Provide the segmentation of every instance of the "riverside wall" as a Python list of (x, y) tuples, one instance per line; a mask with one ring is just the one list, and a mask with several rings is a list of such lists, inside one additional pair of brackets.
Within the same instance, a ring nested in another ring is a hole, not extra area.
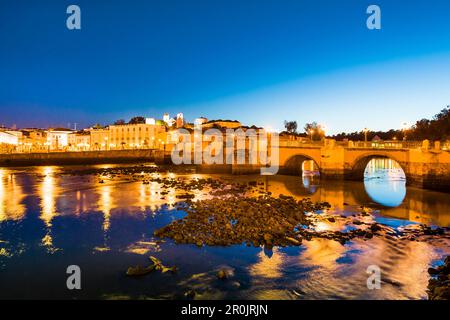
[(22, 153), (0, 154), (0, 166), (7, 167), (29, 166), (52, 165), (75, 165), (115, 163), (153, 162), (158, 163), (167, 163), (168, 161), (167, 153), (161, 150), (147, 149), (138, 149), (134, 150), (119, 150), (97, 151), (65, 152), (30, 153)]

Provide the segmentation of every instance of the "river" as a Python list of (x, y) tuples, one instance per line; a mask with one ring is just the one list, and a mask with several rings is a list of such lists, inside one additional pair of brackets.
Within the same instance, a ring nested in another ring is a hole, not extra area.
[[(241, 245), (226, 247), (198, 247), (186, 244), (177, 245), (171, 240), (160, 241), (152, 235), (155, 230), (185, 215), (174, 207), (178, 191), (171, 187), (162, 194), (162, 187), (157, 181), (146, 184), (122, 176), (98, 178), (95, 174), (69, 174), (79, 167), (29, 167), (25, 168), (0, 168), (0, 298), (83, 299), (163, 299), (184, 298), (184, 293), (195, 289), (197, 299), (426, 299), (426, 289), (429, 277), (426, 269), (441, 263), (442, 257), (449, 254), (449, 241), (443, 237), (425, 241), (404, 241), (377, 236), (369, 240), (355, 239), (343, 245), (333, 240), (317, 239), (306, 241), (299, 247), (275, 247), (272, 251)], [(446, 227), (450, 225), (450, 199), (448, 194), (406, 187), (403, 172), (393, 163), (384, 159), (377, 159), (368, 164), (363, 182), (323, 181), (313, 173), (302, 177), (286, 176), (241, 176), (189, 173), (154, 173), (153, 175), (179, 177), (188, 180), (203, 177), (244, 182), (256, 180), (275, 196), (282, 194), (299, 198), (309, 197), (314, 201), (328, 201), (332, 206), (330, 212), (337, 215), (350, 215), (360, 211), (362, 206), (372, 209), (370, 218), (382, 224), (397, 228), (418, 224)], [(164, 264), (178, 266), (178, 273), (154, 273), (141, 278), (130, 278), (124, 274), (129, 266), (146, 264), (150, 255), (158, 257)], [(82, 276), (82, 290), (68, 290), (66, 286), (66, 270), (69, 265), (79, 265)], [(368, 275), (366, 271), (369, 265), (378, 265), (382, 272), (382, 285), (380, 290), (369, 290), (366, 284)], [(217, 279), (217, 269), (226, 268), (233, 274), (227, 282)], [(316, 228), (326, 230), (339, 230), (346, 226), (323, 222)], [(195, 191), (195, 200), (209, 197), (208, 190)], [(115, 167), (102, 165), (91, 168), (104, 168)]]

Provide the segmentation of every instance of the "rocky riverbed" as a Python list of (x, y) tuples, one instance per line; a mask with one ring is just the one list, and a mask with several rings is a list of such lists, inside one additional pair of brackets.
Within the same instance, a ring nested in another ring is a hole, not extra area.
[[(343, 245), (348, 241), (357, 237), (368, 240), (376, 236), (381, 236), (398, 240), (423, 241), (438, 236), (449, 237), (448, 229), (442, 228), (432, 228), (422, 225), (397, 230), (374, 222), (371, 218), (370, 209), (362, 208), (360, 213), (349, 216), (336, 216), (325, 212), (331, 207), (327, 202), (313, 203), (307, 198), (296, 200), (292, 197), (281, 195), (277, 198), (267, 195), (252, 197), (236, 194), (232, 197), (215, 197), (211, 199), (194, 202), (190, 200), (177, 204), (177, 208), (188, 213), (184, 218), (177, 220), (154, 232), (155, 236), (163, 238), (171, 238), (177, 243), (190, 243), (198, 246), (209, 245), (215, 245), (224, 246), (245, 243), (249, 246), (264, 246), (269, 249), (275, 246), (298, 246), (302, 244), (303, 239), (308, 241), (314, 238), (324, 238), (337, 241)], [(324, 222), (330, 225), (337, 224), (344, 225), (344, 230), (320, 230), (317, 225)]]
[[(375, 237), (380, 237), (395, 241), (411, 241), (426, 242), (438, 239), (450, 239), (448, 228), (431, 227), (423, 224), (414, 224), (395, 228), (376, 222), (374, 218), (375, 209), (361, 206), (357, 212), (350, 215), (336, 214), (328, 202), (313, 202), (308, 198), (299, 199), (281, 194), (275, 196), (268, 192), (261, 181), (251, 180), (247, 182), (197, 177), (188, 177), (190, 173), (195, 172), (192, 168), (177, 168), (150, 166), (95, 168), (74, 170), (69, 173), (75, 175), (87, 175), (96, 177), (101, 184), (116, 180), (125, 180), (146, 184), (155, 183), (161, 186), (160, 199), (164, 200), (169, 190), (176, 192), (175, 209), (185, 213), (183, 217), (155, 230), (154, 236), (161, 239), (166, 238), (171, 239), (177, 244), (194, 244), (199, 247), (208, 246), (227, 246), (243, 244), (254, 247), (262, 247), (266, 250), (271, 250), (275, 247), (303, 246), (304, 242), (316, 239), (326, 239), (335, 241), (343, 245), (355, 238), (368, 241)], [(428, 288), (429, 299), (449, 299), (448, 257), (442, 267), (428, 269), (431, 276)], [(143, 268), (128, 269), (129, 274), (145, 274), (156, 269), (155, 265)], [(194, 194), (199, 191), (208, 195), (206, 199), (196, 200)], [(177, 175), (170, 175), (176, 169)]]
[(430, 300), (450, 300), (450, 255), (445, 258), (444, 264), (436, 268), (429, 268), (428, 273), (430, 274), (431, 278), (428, 285), (428, 296)]
[[(143, 184), (156, 183), (161, 186), (160, 198), (164, 199), (169, 189), (176, 191), (178, 200), (174, 207), (187, 213), (185, 217), (155, 231), (155, 236), (171, 238), (178, 243), (192, 243), (198, 245), (228, 245), (244, 243), (255, 246), (290, 246), (301, 245), (303, 239), (322, 238), (335, 240), (343, 244), (355, 238), (372, 239), (375, 235), (399, 240), (426, 241), (435, 237), (449, 238), (449, 228), (432, 227), (425, 225), (412, 225), (396, 229), (376, 223), (373, 218), (374, 209), (361, 207), (358, 212), (349, 216), (333, 214), (330, 210), (330, 204), (326, 202), (313, 202), (307, 198), (297, 200), (292, 197), (279, 194), (277, 198), (265, 190), (263, 182), (255, 180), (244, 182), (237, 182), (228, 180), (198, 177), (194, 178), (187, 176), (195, 172), (195, 167), (183, 166), (168, 166), (140, 165), (134, 166), (100, 167), (67, 171), (71, 175), (92, 175), (97, 177), (100, 183), (125, 179)], [(194, 191), (201, 191), (209, 195), (208, 199), (194, 201)], [(339, 225), (341, 228), (317, 228), (317, 224), (323, 223)], [(175, 172), (177, 176), (171, 176)]]

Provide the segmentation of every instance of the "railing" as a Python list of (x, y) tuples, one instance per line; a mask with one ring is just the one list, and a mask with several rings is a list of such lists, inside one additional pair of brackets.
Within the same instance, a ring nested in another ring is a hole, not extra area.
[(279, 142), (279, 146), (282, 147), (321, 147), (325, 145), (324, 141), (319, 141), (299, 140), (292, 140), (294, 141), (286, 140), (280, 140)]
[[(371, 149), (417, 149), (440, 150), (450, 152), (450, 141), (446, 141), (442, 143), (437, 142), (435, 143), (424, 141), (370, 141), (366, 142), (362, 141), (337, 141), (330, 139), (326, 139), (321, 141), (299, 140), (279, 140), (279, 147), (304, 148), (310, 148), (331, 147), (338, 146), (346, 148)], [(48, 147), (31, 149), (8, 145), (0, 144), (0, 154), (27, 153), (49, 153), (68, 152), (122, 150), (152, 149), (167, 150), (171, 150), (168, 145), (164, 145), (154, 146), (153, 148), (147, 147), (134, 147), (112, 148), (105, 149), (93, 148), (89, 148), (81, 150), (76, 150), (68, 148), (61, 150), (53, 150)]]
[(163, 150), (165, 149), (163, 145), (156, 147), (135, 147), (113, 148), (82, 148), (78, 149), (70, 148), (52, 149), (48, 147), (42, 148), (23, 148), (16, 146), (10, 146), (6, 147), (0, 145), (0, 154), (21, 154), (44, 153), (66, 153), (89, 152), (106, 151), (137, 150)]
[(450, 142), (448, 141), (441, 143), (437, 142), (436, 144), (431, 142), (419, 141), (366, 141), (368, 142), (360, 141), (335, 141), (330, 139), (320, 141), (298, 140), (283, 140), (279, 141), (279, 147), (302, 147), (309, 148), (307, 147), (340, 146), (345, 148), (378, 149), (420, 149), (422, 148), (432, 150), (430, 149), (439, 150), (450, 151)]
[(354, 142), (350, 141), (346, 143), (348, 148), (360, 148), (383, 149), (417, 149), (422, 148), (423, 144), (422, 142), (414, 141), (376, 141), (364, 142), (358, 141)]

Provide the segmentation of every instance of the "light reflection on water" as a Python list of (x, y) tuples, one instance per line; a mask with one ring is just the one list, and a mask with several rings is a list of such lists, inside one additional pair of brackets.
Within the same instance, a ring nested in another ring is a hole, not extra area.
[[(426, 297), (427, 268), (444, 253), (448, 254), (448, 243), (444, 240), (427, 243), (411, 241), (395, 241), (376, 237), (369, 241), (355, 240), (344, 246), (334, 241), (323, 239), (304, 241), (301, 247), (276, 248), (270, 253), (262, 249), (242, 246), (197, 248), (191, 245), (175, 245), (170, 241), (158, 244), (152, 232), (184, 214), (173, 209), (178, 191), (172, 187), (165, 188), (155, 180), (147, 184), (122, 178), (110, 179), (105, 177), (100, 184), (98, 177), (59, 175), (63, 168), (53, 167), (21, 169), (0, 169), (0, 298), (17, 297), (63, 298), (140, 297), (176, 297), (191, 288), (199, 288), (201, 298), (264, 298), (298, 299), (331, 298), (417, 299)], [(378, 161), (367, 169), (370, 174), (364, 182), (327, 182), (322, 186), (316, 176), (304, 177), (219, 176), (225, 180), (243, 182), (258, 180), (264, 183), (263, 190), (278, 194), (292, 195), (297, 198), (309, 197), (314, 201), (326, 201), (332, 204), (332, 211), (338, 214), (352, 214), (360, 211), (360, 205), (379, 209), (376, 217), (370, 217), (394, 226), (397, 220), (405, 224), (416, 222), (449, 226), (450, 203), (446, 194), (405, 187), (404, 180), (384, 179), (392, 176)], [(145, 264), (149, 254), (155, 255), (168, 265), (178, 265), (180, 272), (175, 276), (153, 274), (138, 280), (125, 278), (124, 272), (130, 265)], [(77, 293), (65, 290), (65, 268), (71, 264), (79, 264), (86, 276), (84, 289)], [(371, 264), (380, 265), (386, 281), (382, 290), (367, 290), (365, 269)], [(235, 282), (218, 282), (214, 272), (223, 265), (233, 268)], [(157, 173), (153, 176), (188, 179), (214, 177), (219, 175), (182, 175)], [(322, 221), (317, 227), (324, 230), (344, 230), (345, 224)], [(196, 200), (208, 197), (207, 192), (196, 191)], [(393, 187), (392, 182), (401, 182), (402, 186)], [(382, 178), (370, 179), (380, 173)], [(397, 202), (390, 198), (394, 192)]]
[(364, 186), (366, 191), (371, 199), (376, 202), (387, 207), (396, 207), (401, 205), (406, 195), (406, 178), (402, 169), (398, 163), (393, 160), (385, 158), (375, 158), (369, 162), (364, 173)]

